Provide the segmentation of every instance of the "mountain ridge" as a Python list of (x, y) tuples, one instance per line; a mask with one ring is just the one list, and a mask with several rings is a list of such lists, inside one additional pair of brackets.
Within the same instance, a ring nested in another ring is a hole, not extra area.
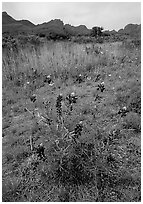
[[(92, 33), (91, 32), (92, 29), (88, 29), (85, 25), (81, 25), (75, 26), (68, 24), (64, 24), (64, 22), (63, 21), (59, 19), (55, 19), (48, 22), (43, 22), (45, 23), (34, 25), (36, 24), (34, 24), (28, 20), (23, 19), (21, 20), (16, 20), (12, 17), (5, 11), (3, 12), (2, 13), (2, 31), (3, 33), (7, 32), (12, 33), (17, 33), (21, 32), (28, 33), (42, 34), (47, 36), (48, 35), (57, 36), (55, 35), (60, 35), (66, 37), (67, 35), (74, 36), (88, 36)], [(132, 37), (141, 37), (141, 24), (135, 24), (129, 23), (131, 24), (127, 24), (124, 28), (119, 29), (118, 31), (114, 30), (106, 30), (102, 32), (104, 32), (109, 34), (110, 35), (118, 34), (129, 35)]]

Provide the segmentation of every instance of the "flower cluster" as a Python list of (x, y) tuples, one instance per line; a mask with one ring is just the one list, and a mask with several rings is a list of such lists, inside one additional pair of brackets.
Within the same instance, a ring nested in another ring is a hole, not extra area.
[(52, 76), (50, 75), (47, 76), (46, 74), (44, 81), (44, 82), (50, 84), (48, 85), (53, 85), (54, 81), (53, 83)]
[(84, 75), (83, 77), (80, 73), (76, 78), (76, 82), (81, 83), (84, 81)]
[(35, 103), (34, 102), (38, 99), (37, 98), (36, 94), (34, 94), (31, 96), (30, 97), (31, 102)]
[(58, 117), (61, 118), (62, 116), (62, 107), (63, 95), (61, 94), (59, 94), (56, 101), (56, 106)]
[(73, 109), (73, 104), (77, 102), (78, 97), (76, 96), (74, 92), (73, 92), (66, 97), (66, 98), (68, 102), (70, 107), (70, 111), (74, 110)]
[(105, 89), (104, 82), (100, 82), (102, 83), (98, 84), (98, 86), (97, 90), (100, 90), (102, 93)]
[(120, 111), (119, 109), (118, 114), (120, 114), (122, 118), (123, 117), (126, 116), (126, 115), (129, 111), (125, 105), (124, 107), (120, 108)]
[(76, 125), (74, 129), (74, 137), (78, 139), (79, 137), (80, 135), (81, 137), (81, 133), (83, 129), (83, 122), (81, 121), (77, 124)]

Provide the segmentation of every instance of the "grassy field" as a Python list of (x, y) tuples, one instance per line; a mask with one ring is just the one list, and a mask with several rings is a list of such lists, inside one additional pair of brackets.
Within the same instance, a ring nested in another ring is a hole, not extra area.
[[(2, 64), (3, 79), (2, 128), (2, 199), (6, 202), (59, 202), (63, 201), (72, 202), (141, 202), (141, 93), (141, 47), (131, 42), (121, 42), (98, 44), (81, 44), (70, 42), (49, 42), (38, 46), (27, 46), (17, 49), (3, 49)], [(42, 161), (30, 148), (30, 141), (31, 136), (34, 148), (42, 142), (44, 144), (46, 159)], [(82, 120), (83, 129), (76, 143), (71, 139), (62, 138), (68, 133), (74, 131), (76, 126)], [(60, 93), (63, 93), (62, 111), (63, 125), (61, 124), (56, 107), (57, 98)], [(73, 105), (73, 109), (71, 112), (67, 99), (68, 94), (73, 92), (77, 95), (77, 101)], [(46, 75), (51, 75), (53, 83), (53, 85), (49, 85), (45, 80)], [(37, 99), (33, 104), (30, 99), (31, 95), (36, 93)], [(123, 115), (119, 112), (125, 105), (128, 111)], [(103, 81), (105, 89), (102, 93), (98, 86)], [(41, 117), (50, 118), (51, 122), (50, 124)], [(43, 102), (48, 102), (46, 106)]]

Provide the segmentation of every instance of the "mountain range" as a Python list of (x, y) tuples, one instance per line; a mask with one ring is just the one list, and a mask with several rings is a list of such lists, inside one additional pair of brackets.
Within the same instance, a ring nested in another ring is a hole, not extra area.
[[(58, 35), (65, 37), (70, 35), (71, 36), (90, 36), (91, 32), (91, 29), (88, 29), (85, 25), (73, 26), (68, 24), (64, 24), (60, 19), (51, 20), (51, 21), (36, 25), (31, 22), (27, 20), (16, 20), (9, 15), (8, 16), (7, 12), (2, 12), (2, 33), (8, 33), (13, 34), (24, 33), (37, 34), (45, 36)], [(128, 35), (132, 37), (140, 38), (141, 36), (141, 25), (135, 24), (129, 24), (124, 27), (125, 28), (118, 30), (120, 31), (111, 30), (113, 31), (104, 31), (103, 33), (110, 35), (120, 34), (121, 35)]]

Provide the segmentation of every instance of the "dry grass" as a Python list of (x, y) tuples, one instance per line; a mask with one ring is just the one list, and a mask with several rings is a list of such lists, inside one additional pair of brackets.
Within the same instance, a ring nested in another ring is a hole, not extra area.
[[(121, 43), (91, 44), (79, 44), (68, 42), (49, 42), (35, 48), (31, 46), (19, 49), (17, 53), (12, 50), (7, 50), (3, 51), (3, 201), (18, 202), (16, 201), (27, 202), (58, 202), (65, 201), (88, 202), (124, 201), (122, 202), (140, 201), (140, 114), (141, 105), (140, 104), (140, 50), (138, 46), (131, 49)], [(59, 93), (63, 93), (65, 103), (63, 109), (64, 126), (69, 131), (73, 131), (77, 123), (82, 120), (84, 125), (82, 134), (77, 144), (60, 139), (66, 130), (56, 129), (58, 121), (55, 104)], [(31, 155), (29, 140), (31, 134), (33, 138), (33, 142), (35, 146), (43, 141), (45, 148), (46, 160), (42, 161), (36, 157)], [(33, 118), (29, 113), (24, 111), (25, 106), (31, 111), (37, 108), (41, 114), (46, 115), (52, 119), (52, 124), (48, 126), (41, 122), (38, 123), (37, 118)], [(77, 94), (78, 99), (70, 114), (66, 105), (66, 96), (73, 91)], [(42, 81), (44, 74), (52, 74), (54, 81), (54, 85), (50, 86)], [(130, 110), (125, 117), (121, 117), (118, 113), (119, 109), (125, 105)], [(33, 86), (33, 81), (31, 68), (38, 70), (38, 76)], [(105, 92), (97, 91), (97, 86), (102, 80), (105, 84)], [(32, 93), (36, 93), (38, 98), (35, 104), (30, 101), (29, 97)], [(80, 84), (75, 80), (79, 73), (84, 76), (84, 80)], [(61, 151), (57, 150), (55, 140), (59, 139), (60, 143)], [(46, 100), (50, 101), (49, 108), (45, 109), (43, 103)], [(97, 74), (100, 74), (100, 79), (96, 81)], [(31, 85), (24, 86), (28, 80)], [(62, 152), (67, 148), (66, 155)]]
[[(27, 73), (32, 67), (40, 72), (44, 72), (48, 74), (52, 73), (58, 76), (65, 71), (71, 75), (77, 74), (80, 72), (84, 73), (86, 71), (91, 71), (95, 70), (96, 72), (100, 71), (105, 66), (107, 66), (120, 63), (119, 59), (120, 60), (123, 56), (128, 54), (126, 50), (122, 47), (119, 42), (111, 46), (111, 44), (104, 45), (100, 45), (92, 46), (92, 44), (81, 44), (62, 42), (56, 43), (52, 43), (47, 43), (42, 46), (38, 47), (38, 52), (34, 48), (28, 49), (30, 48), (20, 49), (19, 48), (18, 53), (15, 53), (12, 48), (8, 53), (3, 53), (3, 76), (6, 77), (12, 72), (16, 76), (19, 72), (23, 72)], [(85, 50), (88, 48), (89, 49), (89, 53)], [(99, 50), (98, 54), (94, 51)], [(100, 50), (101, 47), (101, 52)]]

